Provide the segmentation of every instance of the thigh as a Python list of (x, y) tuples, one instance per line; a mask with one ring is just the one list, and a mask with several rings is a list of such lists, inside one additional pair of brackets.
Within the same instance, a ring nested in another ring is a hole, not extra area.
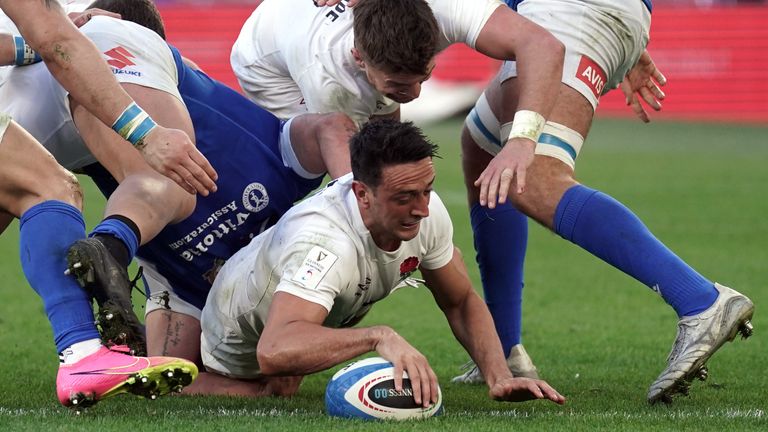
[[(629, 69), (634, 65), (646, 46), (649, 38), (650, 15), (641, 1), (624, 2), (609, 0), (527, 0), (518, 7), (519, 13), (548, 30), (564, 44), (566, 49), (562, 82), (578, 91), (596, 108), (600, 96), (619, 85)], [(503, 72), (505, 77), (516, 76), (515, 62), (508, 62), (504, 65)]]
[(76, 177), (58, 164), (50, 153), (29, 134), (4, 114), (0, 114), (0, 128), (4, 129), (0, 141), (0, 201), (0, 208), (16, 217), (20, 217), (27, 209), (43, 201), (53, 199), (63, 201), (80, 208), (82, 196)]

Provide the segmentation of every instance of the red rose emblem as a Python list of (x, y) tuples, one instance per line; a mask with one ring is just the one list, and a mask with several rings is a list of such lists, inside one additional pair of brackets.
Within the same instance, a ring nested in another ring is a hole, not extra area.
[(400, 273), (401, 277), (410, 275), (412, 273), (416, 270), (419, 264), (419, 261), (417, 257), (410, 257), (401, 263), (400, 268)]

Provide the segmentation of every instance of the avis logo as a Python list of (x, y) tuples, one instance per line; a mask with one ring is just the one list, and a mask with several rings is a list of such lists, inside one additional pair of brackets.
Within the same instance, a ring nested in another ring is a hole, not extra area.
[(118, 69), (122, 69), (128, 66), (132, 66), (136, 64), (130, 60), (135, 57), (135, 56), (122, 46), (117, 47), (103, 53), (110, 58), (107, 61), (108, 64)]
[(586, 56), (583, 55), (577, 70), (577, 78), (587, 85), (596, 97), (599, 98), (603, 92), (606, 84), (606, 74), (598, 64)]

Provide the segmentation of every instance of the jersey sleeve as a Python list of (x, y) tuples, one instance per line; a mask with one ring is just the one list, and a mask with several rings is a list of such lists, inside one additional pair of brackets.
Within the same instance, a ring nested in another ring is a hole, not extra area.
[(449, 45), (455, 43), (464, 43), (474, 49), (478, 37), (482, 29), (497, 7), (507, 7), (500, 0), (432, 0), (430, 3), (443, 39), (440, 49), (444, 49)]
[(425, 249), (423, 257), (421, 262), (421, 266), (427, 269), (432, 270), (440, 268), (444, 266), (452, 259), (454, 247), (452, 238), (453, 234), (453, 229), (450, 217), (446, 208), (437, 194), (432, 191), (429, 207), (430, 212), (429, 217), (425, 219), (422, 228), (422, 233), (425, 237), (423, 244)]
[(352, 244), (347, 244), (342, 241), (335, 240), (328, 242), (296, 242), (281, 259), (286, 264), (283, 268), (282, 277), (275, 290), (289, 293), (310, 302), (321, 305), (330, 313), (337, 296), (346, 289), (358, 279), (356, 252)]
[(86, 36), (93, 41), (110, 67), (117, 80), (122, 83), (129, 83), (163, 91), (172, 95), (181, 101), (181, 97), (178, 90), (178, 74), (171, 50), (163, 39), (153, 31), (133, 23), (103, 16), (96, 16), (80, 29)]

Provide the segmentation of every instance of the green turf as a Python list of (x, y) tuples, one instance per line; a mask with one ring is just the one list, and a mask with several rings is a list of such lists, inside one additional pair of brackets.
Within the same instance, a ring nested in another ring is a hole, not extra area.
[[(0, 239), (0, 281), (0, 361), (4, 374), (0, 380), (0, 430), (196, 430), (559, 430), (766, 430), (768, 426), (765, 398), (768, 376), (764, 369), (768, 350), (764, 333), (768, 323), (761, 306), (768, 300), (764, 285), (768, 279), (768, 201), (762, 188), (768, 183), (768, 128), (716, 124), (658, 123), (648, 126), (631, 121), (603, 120), (596, 123), (578, 163), (579, 180), (613, 195), (634, 210), (657, 236), (708, 277), (748, 293), (757, 305), (754, 338), (729, 344), (710, 361), (710, 380), (694, 384), (690, 397), (678, 399), (672, 406), (648, 406), (644, 400), (648, 385), (661, 370), (675, 334), (676, 317), (670, 308), (647, 288), (532, 223), (526, 272), (524, 343), (546, 379), (570, 399), (564, 407), (545, 402), (499, 403), (486, 399), (486, 388), (451, 385), (449, 380), (468, 357), (452, 337), (443, 318), (424, 289), (405, 289), (375, 307), (363, 325), (388, 323), (428, 356), (442, 383), (446, 410), (442, 418), (406, 423), (369, 423), (328, 419), (323, 413), (323, 391), (332, 370), (306, 378), (298, 396), (290, 400), (173, 397), (151, 402), (122, 396), (100, 404), (79, 416), (59, 407), (55, 397), (56, 355), (40, 301), (25, 282), (19, 266), (15, 224)], [(427, 128), (427, 132), (442, 147), (437, 187), (455, 220), (455, 242), (465, 253), (472, 277), (477, 281), (458, 158), (458, 120)], [(92, 185), (86, 185), (88, 227), (97, 223), (102, 203)]]

